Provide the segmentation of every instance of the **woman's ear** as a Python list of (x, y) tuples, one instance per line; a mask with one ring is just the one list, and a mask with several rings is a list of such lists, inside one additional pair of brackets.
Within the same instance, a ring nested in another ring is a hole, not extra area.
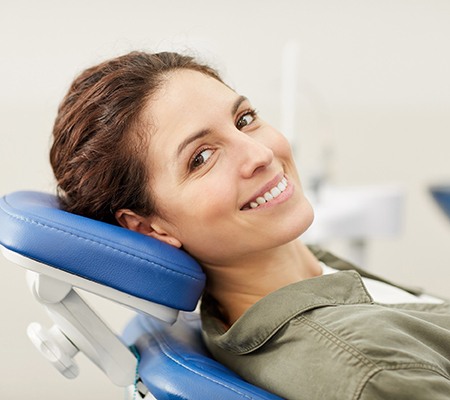
[(154, 238), (178, 248), (179, 248), (183, 245), (178, 239), (171, 235), (162, 227), (157, 218), (147, 217), (143, 217), (128, 209), (122, 209), (115, 212), (115, 217), (119, 224), (123, 227), (131, 230)]
[(120, 209), (115, 213), (115, 217), (120, 226), (124, 227), (124, 228), (144, 234), (148, 234), (148, 227), (146, 222), (146, 218), (139, 215), (132, 211), (128, 209)]

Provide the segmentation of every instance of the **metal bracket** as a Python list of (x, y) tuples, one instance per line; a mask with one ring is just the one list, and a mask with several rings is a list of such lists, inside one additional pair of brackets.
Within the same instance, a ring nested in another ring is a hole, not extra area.
[(119, 386), (126, 386), (133, 385), (135, 380), (137, 359), (130, 350), (111, 330), (75, 291), (70, 284), (39, 273), (27, 271), (27, 280), (34, 297), (44, 305), (55, 324), (50, 330), (43, 329), (39, 324), (31, 324), (28, 330), (29, 337), (41, 353), (66, 377), (73, 378), (78, 375), (78, 368), (73, 358), (80, 350), (106, 374), (113, 383)]

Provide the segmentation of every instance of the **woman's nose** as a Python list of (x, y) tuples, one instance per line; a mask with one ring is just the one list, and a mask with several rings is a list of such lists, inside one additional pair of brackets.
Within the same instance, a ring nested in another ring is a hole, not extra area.
[(264, 169), (272, 163), (274, 156), (272, 149), (268, 147), (263, 143), (252, 137), (242, 133), (241, 139), (237, 145), (237, 151), (240, 156), (240, 162), (239, 166), (241, 175), (245, 178), (250, 178), (259, 171)]

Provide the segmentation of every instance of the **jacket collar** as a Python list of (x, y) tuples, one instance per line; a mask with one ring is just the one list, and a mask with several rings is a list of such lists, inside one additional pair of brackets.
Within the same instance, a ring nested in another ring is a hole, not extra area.
[(216, 311), (214, 301), (205, 293), (202, 303), (202, 323), (207, 339), (222, 348), (237, 354), (243, 354), (251, 352), (262, 346), (266, 342), (291, 319), (307, 311), (317, 308), (326, 306), (373, 303), (373, 299), (368, 293), (360, 277), (375, 279), (397, 287), (419, 296), (422, 290), (398, 285), (361, 269), (349, 262), (339, 258), (317, 246), (308, 246), (317, 259), (340, 272), (328, 275), (324, 275), (292, 284), (274, 292), (259, 301), (250, 308), (234, 323), (230, 329), (226, 330)]
[(289, 285), (270, 294), (259, 301), (250, 308), (226, 331), (219, 319), (210, 314), (210, 310), (205, 310), (209, 318), (203, 318), (203, 327), (209, 339), (217, 346), (237, 354), (243, 354), (251, 352), (259, 348), (266, 342), (291, 319), (305, 312), (319, 307), (341, 305), (374, 303), (362, 282), (360, 274), (355, 271), (343, 271), (329, 275), (325, 275), (305, 280)]

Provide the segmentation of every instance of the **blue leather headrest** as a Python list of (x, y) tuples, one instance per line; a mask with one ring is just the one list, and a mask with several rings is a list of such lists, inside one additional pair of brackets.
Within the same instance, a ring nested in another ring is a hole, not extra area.
[(29, 192), (15, 192), (0, 199), (0, 244), (10, 250), (48, 265), (140, 298), (181, 310), (190, 311), (194, 309), (204, 287), (205, 277), (198, 263), (185, 252), (147, 236), (119, 227), (62, 211), (58, 207), (56, 197), (48, 193)]

